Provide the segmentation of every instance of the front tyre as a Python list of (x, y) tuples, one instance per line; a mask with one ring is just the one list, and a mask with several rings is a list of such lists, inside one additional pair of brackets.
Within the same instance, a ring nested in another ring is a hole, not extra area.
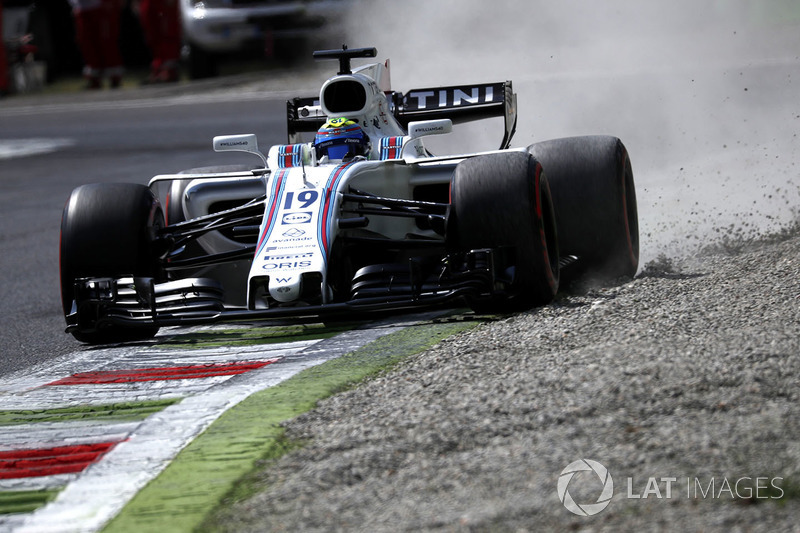
[[(73, 191), (65, 207), (62, 218), (60, 246), (60, 271), (62, 304), (65, 316), (73, 312), (76, 279), (90, 277), (116, 278), (130, 276), (160, 278), (160, 266), (154, 244), (159, 228), (164, 227), (164, 217), (159, 203), (147, 186), (136, 184), (104, 183), (80, 186)], [(157, 333), (158, 327), (127, 328), (116, 324), (96, 329), (92, 325), (79, 328), (71, 333), (80, 341), (94, 344), (149, 339)]]
[(557, 293), (559, 281), (559, 252), (554, 210), (548, 182), (538, 161), (526, 152), (510, 152), (479, 156), (465, 160), (456, 167), (451, 186), (451, 200), (454, 218), (455, 248), (464, 251), (483, 248), (506, 249), (509, 263), (505, 269), (507, 290), (504, 297), (496, 295), (488, 299), (473, 299), (469, 304), (477, 311), (507, 311), (520, 310), (549, 303)]
[(638, 215), (633, 173), (628, 152), (619, 138), (608, 136), (582, 136), (550, 140), (532, 145), (527, 149), (543, 166), (548, 177), (555, 207), (561, 254), (578, 256), (586, 272), (596, 278), (609, 279), (634, 276), (638, 268), (639, 248)]

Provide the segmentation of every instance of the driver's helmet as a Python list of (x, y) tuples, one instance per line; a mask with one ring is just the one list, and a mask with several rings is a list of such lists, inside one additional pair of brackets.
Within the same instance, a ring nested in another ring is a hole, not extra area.
[(363, 130), (356, 122), (345, 118), (330, 118), (317, 132), (314, 143), (316, 154), (318, 160), (325, 156), (332, 160), (338, 160), (351, 159), (356, 156), (367, 156), (370, 150), (369, 138)]

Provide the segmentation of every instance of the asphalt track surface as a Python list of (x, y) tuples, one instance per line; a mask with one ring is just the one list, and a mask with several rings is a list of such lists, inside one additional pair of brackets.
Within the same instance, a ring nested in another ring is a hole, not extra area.
[(193, 86), (193, 95), (186, 96), (181, 90), (135, 90), (117, 94), (109, 93), (66, 95), (51, 97), (10, 98), (0, 102), (0, 274), (0, 375), (79, 349), (81, 345), (63, 333), (64, 323), (59, 299), (58, 248), (61, 212), (72, 189), (84, 183), (111, 182), (147, 183), (152, 176), (191, 168), (232, 162), (229, 154), (215, 154), (210, 146), (213, 135), (255, 132), (265, 146), (282, 142), (285, 137), (285, 98), (271, 98), (262, 93), (256, 97), (219, 95), (215, 98), (203, 98), (208, 85)]

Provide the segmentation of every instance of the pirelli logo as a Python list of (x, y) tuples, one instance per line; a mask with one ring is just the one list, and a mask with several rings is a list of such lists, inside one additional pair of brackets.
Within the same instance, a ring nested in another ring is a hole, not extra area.
[(467, 107), (471, 106), (503, 103), (505, 88), (503, 83), (493, 83), (480, 85), (448, 87), (413, 90), (406, 94), (403, 99), (403, 108), (405, 112), (450, 108)]

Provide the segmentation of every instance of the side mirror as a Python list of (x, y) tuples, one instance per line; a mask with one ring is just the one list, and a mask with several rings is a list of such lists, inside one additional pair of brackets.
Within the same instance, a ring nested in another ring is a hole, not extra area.
[(452, 132), (453, 124), (451, 119), (441, 119), (437, 120), (410, 122), (408, 128), (408, 134), (409, 140), (431, 135), (437, 135), (450, 133)]
[[(408, 133), (405, 137), (399, 158), (402, 158), (407, 147), (415, 140), (425, 136), (446, 134), (452, 132), (453, 125), (451, 119), (434, 120), (410, 122), (408, 126)], [(421, 147), (421, 143), (414, 143), (417, 147), (418, 151)]]
[(254, 154), (260, 157), (263, 163), (265, 168), (267, 168), (267, 158), (258, 150), (256, 134), (240, 134), (238, 135), (217, 136), (213, 138), (213, 147), (215, 152), (236, 151), (241, 151)]

